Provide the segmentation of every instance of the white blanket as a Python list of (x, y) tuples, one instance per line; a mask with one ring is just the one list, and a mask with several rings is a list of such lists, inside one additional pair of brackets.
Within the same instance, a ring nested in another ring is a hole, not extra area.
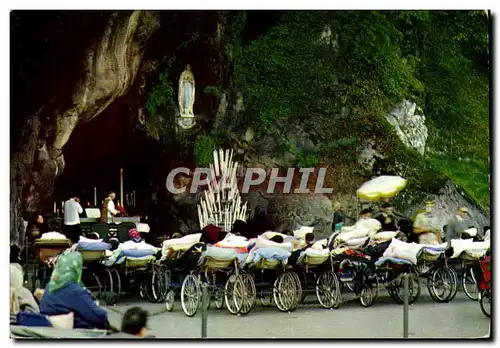
[(372, 236), (372, 240), (379, 242), (391, 241), (398, 233), (399, 232), (387, 231), (381, 231), (383, 232), (379, 232)]
[(269, 240), (274, 237), (276, 236), (280, 236), (284, 239), (289, 236), (283, 234), (278, 232), (268, 231), (264, 232), (266, 233), (261, 234), (261, 238), (262, 237)]
[(96, 240), (83, 237), (85, 236), (80, 236), (79, 239), (79, 241), (89, 243), (102, 243), (103, 241), (103, 239), (98, 239)]
[(378, 220), (371, 218), (367, 219), (362, 219), (356, 222), (355, 227), (356, 225), (356, 229), (363, 228), (367, 228), (370, 230), (370, 234), (374, 234), (375, 233), (381, 229), (381, 224)]
[(311, 249), (321, 251), (326, 248), (323, 246), (327, 245), (328, 240), (327, 239), (323, 239), (316, 242), (309, 248), (307, 250)]
[(348, 242), (349, 240), (354, 239), (364, 238), (368, 237), (371, 231), (370, 229), (366, 228), (356, 228), (354, 229), (350, 229), (346, 231), (348, 232), (344, 232), (344, 230), (336, 237), (336, 241), (344, 242)]
[(131, 240), (120, 244), (117, 250), (149, 250), (158, 251), (159, 249), (143, 241), (137, 243)]
[(198, 243), (201, 237), (201, 232), (196, 234), (187, 235), (180, 238), (165, 240), (162, 245), (162, 255), (166, 255), (168, 253), (168, 249), (179, 250), (186, 250)]
[(289, 251), (291, 251), (293, 246), (291, 243), (284, 243), (286, 242), (281, 243), (277, 243), (258, 236), (255, 241), (255, 245), (252, 250), (255, 250), (263, 248), (275, 247), (283, 249)]
[(314, 227), (301, 226), (297, 231), (296, 229), (293, 233), (293, 234), (295, 238), (300, 239), (304, 239), (305, 235), (308, 233), (313, 233)]
[(47, 232), (43, 234), (42, 235), (40, 239), (47, 240), (58, 240), (67, 239), (66, 236), (58, 232), (52, 231), (54, 232)]
[(216, 244), (217, 247), (232, 248), (244, 248), (248, 247), (249, 243), (248, 239), (244, 237), (235, 235), (230, 233), (228, 233), (224, 239)]
[(458, 239), (451, 240), (451, 245), (453, 249), (453, 254), (450, 258), (457, 258), (465, 251), (470, 253), (474, 251), (480, 254), (484, 251), (484, 254), (490, 247), (490, 241), (474, 242), (473, 239), (464, 239), (466, 240)]
[(416, 264), (418, 255), (421, 250), (423, 246), (415, 243), (408, 243), (401, 241), (397, 239), (393, 239), (388, 247), (385, 251), (383, 255), (384, 258), (397, 258), (406, 260)]

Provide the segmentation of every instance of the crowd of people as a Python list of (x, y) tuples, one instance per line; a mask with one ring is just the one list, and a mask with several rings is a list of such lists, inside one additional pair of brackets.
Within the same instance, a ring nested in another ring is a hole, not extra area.
[[(394, 209), (392, 204), (388, 202), (382, 204), (379, 212), (374, 217), (374, 210), (371, 206), (360, 211), (359, 219), (373, 218), (377, 220), (381, 223), (381, 231), (399, 231), (403, 233), (408, 241), (420, 244), (429, 244), (447, 242), (449, 247), (452, 239), (470, 238), (465, 231), (473, 227), (469, 217), (468, 207), (459, 207), (454, 215), (446, 222), (439, 221), (435, 209), (435, 203), (432, 199), (425, 202), (425, 209), (418, 212), (412, 220), (408, 219), (402, 219), (398, 220), (394, 213)], [(332, 232), (339, 231), (345, 223), (345, 216), (340, 203), (335, 202), (332, 226)], [(485, 238), (489, 239), (489, 226), (485, 226), (474, 238)]]
[(148, 312), (138, 307), (131, 308), (123, 315), (121, 331), (113, 327), (109, 324), (107, 311), (100, 307), (90, 292), (86, 289), (81, 280), (83, 264), (81, 254), (77, 252), (65, 252), (59, 256), (46, 289), (36, 289), (34, 294), (24, 286), (24, 273), (20, 262), (18, 246), (12, 246), (10, 257), (10, 314), (16, 316), (15, 321), (16, 325), (31, 326), (50, 326), (62, 328), (81, 329), (98, 329), (119, 332), (109, 338), (120, 338), (145, 337), (147, 330)]
[[(69, 320), (73, 329), (112, 329), (108, 319), (108, 313), (97, 302), (81, 282), (83, 265), (82, 254), (70, 249), (59, 256), (47, 286), (43, 289), (38, 289), (33, 293), (24, 286), (24, 277), (19, 246), (12, 245), (10, 255), (10, 272), (11, 314), (16, 314), (16, 324), (23, 325), (54, 326), (62, 320)], [(389, 203), (384, 203), (376, 215), (370, 206), (359, 213), (359, 220), (374, 218), (380, 222), (382, 231), (398, 231), (404, 234), (408, 241), (423, 244), (447, 242), (449, 246), (451, 239), (464, 238), (464, 233), (470, 226), (467, 207), (459, 207), (456, 213), (443, 227), (437, 219), (434, 201), (430, 200), (425, 203), (425, 209), (417, 213), (414, 219), (399, 219), (395, 216), (393, 206)], [(117, 337), (145, 337), (148, 317), (148, 313), (140, 308), (135, 307), (124, 313), (122, 327)], [(259, 213), (249, 223), (238, 220), (233, 224), (231, 233), (250, 239), (255, 238), (263, 232), (275, 230), (266, 214)], [(67, 237), (77, 244), (80, 235), (79, 216), (83, 210), (76, 196), (65, 202), (65, 232)], [(217, 226), (209, 225), (201, 230), (200, 243), (215, 244), (224, 239), (226, 232)], [(340, 203), (336, 202), (333, 207), (332, 226), (332, 233), (339, 232), (347, 220)], [(104, 202), (106, 219), (118, 212), (111, 204), (114, 192)], [(132, 244), (142, 241), (138, 232), (133, 229), (129, 233)], [(489, 238), (489, 226), (481, 233), (480, 238)], [(37, 216), (35, 223), (41, 226), (45, 223), (42, 216)], [(311, 233), (310, 240), (304, 240), (308, 244), (314, 243), (314, 238)], [(284, 230), (282, 234), (291, 235), (292, 231)], [(174, 234), (172, 238), (181, 237), (181, 234)], [(272, 240), (279, 243), (284, 240)]]

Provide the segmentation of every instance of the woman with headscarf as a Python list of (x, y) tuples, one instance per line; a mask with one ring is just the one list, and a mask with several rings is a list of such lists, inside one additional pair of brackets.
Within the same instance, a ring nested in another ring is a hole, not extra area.
[(108, 325), (107, 312), (96, 305), (91, 295), (83, 286), (81, 282), (82, 270), (82, 257), (80, 253), (76, 252), (68, 252), (59, 256), (54, 270), (48, 285), (44, 292), (40, 305), (40, 310), (41, 314), (49, 316), (59, 315), (73, 313), (74, 317), (74, 328), (91, 329), (95, 328), (100, 329), (106, 329)]
[(23, 311), (35, 313), (39, 313), (40, 309), (32, 293), (28, 289), (24, 287), (24, 277), (22, 268), (20, 264), (16, 263), (10, 263), (10, 284), (12, 299), (13, 303), (11, 303), (11, 312), (14, 314), (19, 311)]

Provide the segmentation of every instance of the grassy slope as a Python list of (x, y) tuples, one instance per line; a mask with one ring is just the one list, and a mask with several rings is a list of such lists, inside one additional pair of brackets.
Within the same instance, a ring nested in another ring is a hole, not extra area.
[(447, 157), (433, 156), (427, 159), (440, 171), (460, 187), (462, 188), (467, 195), (471, 198), (484, 210), (488, 212), (490, 211), (490, 192), (489, 175), (490, 171), (489, 166), (477, 161), (473, 161), (467, 162)]

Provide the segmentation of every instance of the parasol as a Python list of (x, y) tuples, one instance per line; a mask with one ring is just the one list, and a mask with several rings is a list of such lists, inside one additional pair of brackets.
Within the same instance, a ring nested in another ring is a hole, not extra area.
[(380, 176), (369, 181), (364, 183), (356, 192), (358, 197), (363, 200), (372, 201), (376, 201), (382, 198), (392, 198), (396, 196), (400, 191), (406, 187), (407, 180), (399, 176)]

